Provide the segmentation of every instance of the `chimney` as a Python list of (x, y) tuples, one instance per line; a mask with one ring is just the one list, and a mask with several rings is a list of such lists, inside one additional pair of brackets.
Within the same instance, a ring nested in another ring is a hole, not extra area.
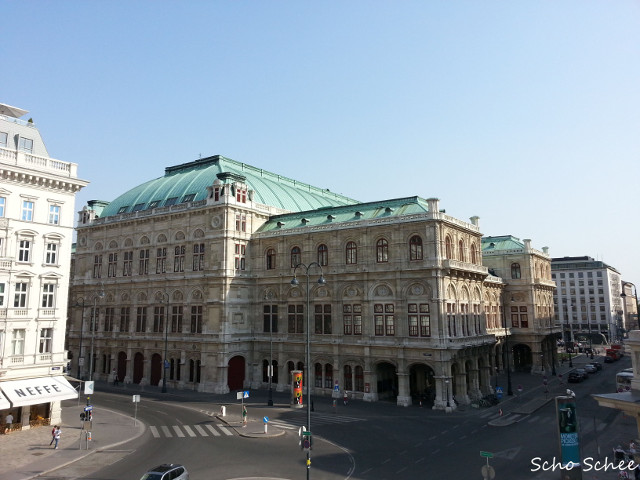
[(469, 218), (471, 219), (470, 220), (473, 225), (477, 227), (479, 226), (479, 216), (473, 216)]
[(527, 251), (531, 250), (531, 239), (524, 239), (525, 251)]
[(547, 254), (548, 255), (549, 248), (550, 247), (546, 246), (542, 248), (543, 253)]
[(428, 208), (430, 212), (430, 213), (434, 214), (439, 212), (439, 199), (437, 198), (429, 198), (428, 200), (427, 198)]

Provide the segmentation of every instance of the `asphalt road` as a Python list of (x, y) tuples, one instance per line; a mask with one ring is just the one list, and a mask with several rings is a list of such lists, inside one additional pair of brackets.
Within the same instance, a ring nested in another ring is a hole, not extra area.
[[(498, 415), (498, 407), (447, 414), (416, 407), (402, 408), (389, 403), (339, 405), (334, 413), (330, 399), (317, 399), (311, 422), (314, 440), (310, 478), (327, 480), (350, 479), (415, 479), (482, 478), (481, 469), (488, 461), (479, 455), (481, 450), (493, 454), (489, 461), (498, 478), (531, 479), (559, 478), (558, 472), (532, 472), (534, 457), (550, 461), (559, 454), (553, 401), (517, 423), (504, 427), (491, 427), (487, 423)], [(298, 427), (306, 423), (306, 411), (264, 406), (264, 402), (249, 404), (250, 414), (258, 418), (268, 414), (273, 426), (279, 425), (286, 433), (279, 437), (258, 439), (242, 437), (232, 430), (225, 433), (224, 424), (198, 410), (217, 410), (217, 405), (192, 402), (177, 406), (170, 402), (144, 398), (138, 410), (138, 417), (149, 427), (143, 437), (120, 447), (117, 452), (104, 452), (89, 457), (91, 465), (75, 464), (48, 477), (57, 479), (86, 478), (101, 480), (139, 478), (147, 468), (165, 462), (181, 463), (187, 466), (192, 480), (255, 478), (299, 479), (306, 478), (305, 455), (298, 447)], [(599, 407), (589, 394), (615, 391), (615, 372), (630, 365), (630, 358), (625, 358), (582, 383), (568, 385), (576, 393), (583, 456), (604, 457), (622, 438), (632, 439), (636, 431), (634, 422), (621, 422), (622, 415), (617, 411)], [(97, 409), (101, 406), (133, 413), (130, 395), (102, 393), (93, 397)], [(549, 395), (562, 394), (566, 387), (557, 386)], [(545, 395), (542, 387), (533, 395)]]

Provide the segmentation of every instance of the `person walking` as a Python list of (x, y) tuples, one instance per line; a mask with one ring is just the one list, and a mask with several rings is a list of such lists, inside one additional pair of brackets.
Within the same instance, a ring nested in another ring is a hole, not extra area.
[(54, 426), (51, 433), (52, 437), (51, 439), (50, 446), (52, 445), (55, 440), (55, 436), (58, 425)]
[(5, 419), (6, 429), (5, 433), (7, 434), (11, 432), (13, 420), (13, 417), (11, 413), (10, 413), (6, 415)]
[(243, 427), (247, 426), (248, 416), (247, 408), (243, 406), (242, 415), (243, 423)]
[(54, 438), (55, 444), (54, 449), (58, 449), (58, 445), (61, 435), (61, 430), (59, 426), (56, 426), (56, 428), (54, 434)]

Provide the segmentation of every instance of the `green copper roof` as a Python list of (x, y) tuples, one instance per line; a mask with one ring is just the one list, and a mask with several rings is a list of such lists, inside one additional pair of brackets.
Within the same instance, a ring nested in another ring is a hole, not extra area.
[(403, 198), (335, 207), (331, 207), (301, 212), (272, 216), (265, 224), (261, 226), (258, 232), (265, 232), (315, 226), (350, 222), (362, 220), (378, 219), (388, 217), (396, 217), (428, 213), (428, 205), (425, 199), (416, 197)]
[(503, 250), (516, 250), (524, 248), (524, 244), (517, 238), (510, 235), (504, 236), (493, 236), (483, 237), (481, 241), (482, 252), (500, 251)]
[(187, 202), (207, 199), (208, 189), (221, 175), (223, 184), (239, 179), (247, 184), (249, 190), (253, 190), (255, 202), (290, 211), (298, 211), (358, 203), (356, 200), (257, 168), (218, 155), (184, 164), (166, 168), (165, 175), (142, 184), (117, 197), (101, 212), (100, 217), (108, 216)]

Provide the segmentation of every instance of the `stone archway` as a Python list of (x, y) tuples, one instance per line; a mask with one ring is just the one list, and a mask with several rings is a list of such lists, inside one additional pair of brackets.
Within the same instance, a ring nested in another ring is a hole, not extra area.
[(513, 367), (515, 371), (530, 371), (533, 365), (533, 361), (532, 350), (528, 345), (520, 343), (514, 346), (512, 350), (513, 356)]
[(138, 385), (142, 381), (144, 373), (144, 355), (138, 351), (134, 356), (133, 369), (133, 383)]
[(158, 353), (154, 353), (151, 358), (151, 368), (150, 381), (150, 385), (155, 386), (159, 385), (161, 379), (162, 373), (162, 357)]
[(376, 365), (377, 387), (378, 399), (381, 400), (385, 399), (388, 400), (395, 400), (398, 393), (398, 380), (395, 366), (387, 362), (383, 362)]
[(435, 372), (430, 366), (423, 364), (415, 364), (410, 367), (409, 377), (410, 395), (414, 402), (422, 402), (422, 405), (426, 407), (433, 407), (434, 402), (436, 395)]
[(124, 383), (127, 372), (127, 367), (126, 363), (127, 361), (127, 357), (126, 352), (122, 351), (118, 353), (117, 362), (117, 374), (118, 380)]
[(228, 367), (228, 373), (227, 384), (230, 391), (237, 390), (242, 390), (244, 385), (245, 375), (245, 361), (244, 357), (240, 356), (235, 356), (229, 360)]

